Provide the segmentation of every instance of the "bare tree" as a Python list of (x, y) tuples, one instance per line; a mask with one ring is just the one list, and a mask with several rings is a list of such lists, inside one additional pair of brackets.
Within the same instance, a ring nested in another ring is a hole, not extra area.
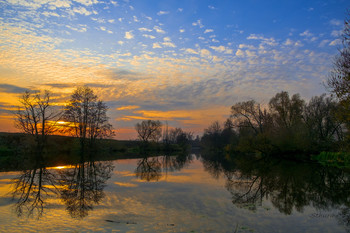
[(107, 112), (108, 108), (105, 103), (97, 99), (97, 95), (94, 94), (93, 90), (88, 87), (84, 86), (85, 87), (79, 87), (74, 91), (68, 104), (65, 108), (63, 116), (63, 120), (69, 122), (66, 126), (65, 131), (76, 137), (80, 138), (82, 148), (84, 148), (87, 140), (92, 146), (94, 143), (96, 138), (104, 138), (109, 137), (113, 135), (112, 126), (108, 122)]
[(15, 124), (18, 129), (27, 134), (34, 135), (38, 152), (42, 152), (47, 140), (47, 136), (53, 133), (57, 130), (56, 123), (60, 113), (56, 111), (54, 107), (51, 102), (51, 95), (49, 91), (44, 91), (44, 94), (37, 93), (33, 93), (26, 91), (19, 100), (21, 104), (16, 114)]
[(303, 115), (303, 119), (308, 129), (309, 137), (314, 140), (316, 140), (318, 144), (323, 145), (326, 143), (333, 144), (337, 140), (342, 140), (343, 135), (342, 128), (342, 122), (336, 118), (336, 113), (339, 107), (339, 103), (335, 101), (330, 97), (326, 97), (325, 93), (322, 95), (313, 97), (309, 102), (304, 108)]
[(146, 142), (153, 141), (158, 142), (161, 137), (162, 131), (162, 123), (159, 121), (148, 120), (144, 121), (140, 122), (142, 123), (137, 123), (135, 126), (135, 128), (138, 134), (138, 137), (141, 141)]
[[(339, 50), (339, 54), (335, 58), (334, 62), (333, 69), (328, 80), (328, 85), (333, 93), (338, 97), (341, 102), (347, 106), (350, 106), (350, 18), (347, 18), (344, 22), (344, 28), (341, 37), (343, 43), (343, 47)], [(348, 16), (350, 16), (350, 10), (348, 10)]]
[(271, 120), (271, 116), (270, 115), (266, 110), (261, 108), (260, 105), (253, 100), (252, 100), (244, 102), (240, 102), (236, 104), (231, 107), (231, 117), (238, 120), (239, 127), (248, 127), (254, 130), (255, 134), (262, 133), (263, 133), (264, 129), (264, 125), (265, 125)]

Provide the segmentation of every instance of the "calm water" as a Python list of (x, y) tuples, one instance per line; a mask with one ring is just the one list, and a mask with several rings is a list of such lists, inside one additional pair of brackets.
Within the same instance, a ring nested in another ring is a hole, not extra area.
[(214, 159), (210, 156), (181, 155), (183, 156), (164, 156), (125, 160), (84, 162), (74, 165), (58, 167), (39, 167), (19, 172), (0, 172), (0, 232), (214, 232), (350, 232), (350, 174), (337, 169), (329, 169), (313, 164), (299, 164), (283, 161), (240, 158), (228, 160), (223, 157)]

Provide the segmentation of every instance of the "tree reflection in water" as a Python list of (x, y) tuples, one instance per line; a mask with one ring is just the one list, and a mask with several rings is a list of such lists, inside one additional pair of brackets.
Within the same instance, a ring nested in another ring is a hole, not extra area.
[(184, 166), (192, 161), (191, 155), (185, 153), (174, 156), (175, 155), (166, 155), (154, 157), (148, 156), (144, 154), (142, 159), (138, 160), (137, 166), (135, 170), (135, 176), (142, 180), (148, 181), (159, 181), (163, 174), (164, 173), (167, 177), (167, 173), (170, 172), (181, 170)]
[(56, 186), (56, 175), (48, 170), (44, 166), (40, 166), (38, 164), (32, 169), (22, 171), (18, 177), (14, 179), (14, 184), (12, 192), (13, 198), (17, 200), (15, 207), (16, 214), (20, 217), (25, 213), (29, 216), (37, 216), (39, 219), (42, 215), (44, 210), (45, 204), (45, 199), (52, 195), (57, 193)]
[(66, 169), (59, 172), (60, 179), (59, 180), (60, 188), (59, 192), (62, 200), (65, 204), (68, 211), (73, 218), (83, 218), (87, 216), (89, 211), (93, 209), (93, 204), (98, 204), (104, 196), (103, 190), (106, 184), (106, 181), (111, 177), (111, 173), (113, 169), (112, 162), (108, 161), (104, 162), (97, 161), (99, 162), (90, 161), (86, 162), (82, 161), (74, 166), (74, 168)]
[(57, 196), (61, 198), (71, 216), (77, 218), (82, 218), (87, 216), (89, 211), (93, 209), (93, 205), (99, 203), (104, 196), (103, 190), (107, 181), (111, 176), (113, 166), (111, 161), (100, 161), (96, 162), (91, 160), (85, 162), (83, 154), (80, 162), (71, 168), (64, 169), (57, 171), (58, 170), (47, 169), (43, 160), (37, 162), (33, 169), (25, 170), (15, 179), (12, 191), (13, 199), (16, 199), (15, 210), (19, 217), (25, 213), (29, 216), (35, 215), (39, 218), (42, 216), (49, 197)]
[(223, 154), (217, 153), (204, 152), (202, 156), (204, 167), (213, 177), (217, 178), (223, 176), (226, 180), (226, 189), (232, 194), (232, 201), (234, 205), (255, 211), (257, 207), (262, 206), (264, 199), (269, 199), (275, 208), (276, 208), (282, 213), (289, 215), (295, 210), (302, 213), (305, 206), (312, 206), (319, 210), (324, 210), (339, 209), (339, 214), (335, 215), (341, 223), (349, 229), (350, 211), (350, 174), (340, 169), (323, 167), (316, 164), (302, 164), (295, 162), (270, 158), (260, 159), (247, 156), (241, 156), (227, 157)]

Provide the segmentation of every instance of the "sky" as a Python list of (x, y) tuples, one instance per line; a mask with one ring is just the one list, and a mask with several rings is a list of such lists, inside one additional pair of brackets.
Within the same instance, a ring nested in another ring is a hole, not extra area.
[(245, 1), (221, 0), (118, 0), (114, 1), (100, 0), (0, 0), (0, 131), (16, 132), (13, 121), (13, 112), (19, 104), (18, 99), (24, 91), (51, 90), (55, 105), (64, 106), (72, 92), (79, 86), (87, 85), (108, 105), (110, 122), (116, 130), (116, 139), (136, 139), (134, 125), (143, 120), (159, 120), (171, 127), (181, 127), (198, 135), (215, 120), (222, 122), (230, 115), (230, 107), (240, 101), (255, 100), (265, 105), (277, 92), (288, 91), (290, 95), (298, 93), (306, 100), (327, 91), (324, 84), (332, 68), (332, 62), (342, 43), (339, 38), (350, 2), (339, 0), (330, 1), (315, 0), (267, 1), (249, 0)]

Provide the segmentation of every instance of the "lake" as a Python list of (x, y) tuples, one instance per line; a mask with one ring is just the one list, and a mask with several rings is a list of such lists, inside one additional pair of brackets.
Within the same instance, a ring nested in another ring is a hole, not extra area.
[(313, 163), (302, 164), (290, 161), (245, 157), (227, 158), (223, 155), (217, 156), (210, 154), (145, 157), (137, 159), (124, 159), (109, 161), (81, 161), (81, 163), (54, 167), (34, 166), (23, 171), (0, 172), (0, 232), (350, 232), (350, 174), (343, 170), (323, 167)]

